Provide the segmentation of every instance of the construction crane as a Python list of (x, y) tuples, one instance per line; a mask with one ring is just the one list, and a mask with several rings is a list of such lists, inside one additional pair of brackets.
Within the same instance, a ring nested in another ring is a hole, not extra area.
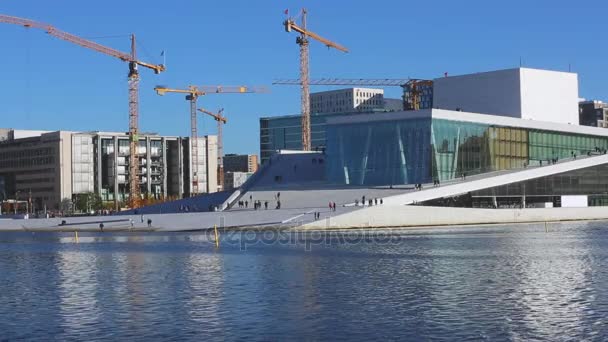
[(295, 31), (301, 34), (296, 38), (296, 42), (300, 47), (300, 72), (301, 98), (301, 107), (302, 117), (301, 121), (302, 131), (302, 150), (307, 151), (311, 150), (310, 112), (309, 93), (309, 42), (308, 37), (316, 40), (324, 44), (329, 48), (333, 48), (348, 53), (348, 49), (342, 46), (324, 38), (313, 32), (307, 30), (306, 15), (307, 17), (307, 11), (304, 7), (301, 12), (301, 26), (297, 25), (294, 18), (289, 17), (283, 24), (287, 32)]
[[(401, 86), (404, 90), (403, 100), (404, 110), (416, 110), (420, 109), (420, 101), (422, 92), (421, 87), (433, 87), (433, 81), (429, 80), (408, 78), (404, 79), (350, 79), (327, 78), (309, 80), (309, 85), (353, 86), (374, 86), (378, 87), (387, 86)], [(273, 84), (278, 85), (299, 85), (301, 80), (293, 79), (278, 79), (273, 81)]]
[(165, 66), (161, 64), (146, 63), (137, 59), (136, 50), (136, 41), (134, 33), (131, 36), (131, 49), (130, 53), (125, 53), (120, 51), (94, 42), (60, 30), (50, 25), (28, 19), (4, 15), (0, 15), (0, 22), (3, 23), (19, 25), (29, 28), (40, 29), (55, 37), (69, 42), (116, 58), (129, 63), (128, 83), (129, 105), (129, 135), (130, 143), (129, 176), (130, 204), (132, 208), (138, 207), (140, 201), (139, 170), (139, 161), (137, 153), (138, 145), (139, 90), (139, 80), (138, 65), (153, 70), (156, 74), (165, 71)]
[(212, 117), (217, 123), (217, 133), (218, 137), (217, 148), (217, 178), (220, 190), (224, 190), (224, 182), (223, 159), (223, 131), (222, 126), (227, 123), (227, 119), (223, 115), (223, 108), (216, 113), (211, 112), (203, 108), (200, 108), (197, 110)]
[(162, 86), (158, 86), (154, 88), (158, 95), (164, 95), (167, 93), (179, 93), (186, 94), (186, 100), (190, 101), (191, 143), (192, 186), (191, 196), (199, 193), (198, 184), (198, 143), (197, 120), (197, 112), (196, 110), (198, 97), (210, 94), (233, 93), (266, 93), (267, 89), (263, 87), (231, 86), (191, 86), (186, 89), (173, 89)]

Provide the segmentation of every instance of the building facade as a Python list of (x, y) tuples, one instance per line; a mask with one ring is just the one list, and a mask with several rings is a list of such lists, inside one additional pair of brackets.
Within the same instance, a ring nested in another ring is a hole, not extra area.
[[(1, 192), (5, 199), (31, 199), (34, 210), (51, 209), (58, 209), (63, 199), (73, 199), (75, 195), (93, 192), (99, 194), (103, 201), (120, 203), (128, 199), (129, 159), (130, 149), (128, 136), (124, 133), (104, 132), (74, 132), (60, 131), (52, 132), (5, 130), (0, 130), (0, 177), (3, 181)], [(155, 134), (142, 134), (139, 138), (138, 155), (140, 168), (138, 174), (142, 196), (157, 198), (190, 196), (192, 191), (192, 168), (189, 160), (190, 142), (188, 138), (162, 136)], [(215, 136), (199, 137), (199, 192), (215, 192), (217, 188), (217, 140)]]
[(257, 171), (259, 163), (257, 155), (244, 155), (230, 154), (226, 154), (223, 158), (223, 166), (224, 172), (238, 172), (253, 173)]
[[(302, 150), (302, 142), (301, 115), (288, 115), (290, 116), (266, 117), (260, 118), (260, 158), (262, 164), (266, 163), (272, 154), (280, 150)], [(339, 114), (322, 114), (312, 115), (310, 119), (311, 123), (311, 146), (313, 150), (318, 149), (325, 149), (325, 126), (327, 118), (336, 116), (345, 115), (341, 113)]]
[(608, 149), (608, 132), (586, 127), (452, 111), (434, 110), (417, 111), (416, 115), (406, 112), (391, 114), (360, 115), (349, 119), (337, 117), (327, 120), (327, 131), (328, 179), (331, 183), (354, 185), (391, 185), (421, 183), (428, 183), (434, 180), (447, 181), (467, 175), (472, 175), (551, 164), (555, 160), (561, 160), (593, 154)]
[(71, 133), (62, 131), (54, 132), (37, 132), (19, 131), (6, 129), (1, 131), (2, 135), (0, 139), (0, 176), (3, 180), (3, 185), (1, 191), (5, 200), (11, 199), (20, 201), (27, 200), (35, 208), (57, 208), (62, 198), (71, 198), (72, 192), (72, 177), (71, 166), (72, 162)]
[(433, 81), (427, 80), (411, 80), (403, 85), (403, 93), (402, 110), (416, 110), (433, 108), (433, 102), (434, 86)]
[(225, 191), (226, 190), (231, 190), (235, 189), (239, 187), (246, 182), (249, 177), (254, 173), (251, 172), (226, 172), (224, 178)]
[(578, 77), (575, 73), (525, 68), (510, 69), (433, 79), (433, 108), (503, 116), (532, 120), (578, 125), (579, 120), (578, 109)]
[(594, 100), (592, 101), (583, 101), (579, 103), (579, 124), (581, 125), (595, 127), (608, 128), (608, 104), (601, 101)]
[(311, 114), (317, 114), (322, 113), (326, 114), (335, 113), (347, 113), (359, 111), (365, 111), (384, 110), (384, 90), (380, 89), (364, 88), (349, 88), (343, 89), (311, 93), (310, 98), (310, 106)]

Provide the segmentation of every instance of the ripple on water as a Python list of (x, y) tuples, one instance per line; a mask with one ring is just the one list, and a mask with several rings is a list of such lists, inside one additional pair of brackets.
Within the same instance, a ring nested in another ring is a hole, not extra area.
[(390, 239), (346, 239), (338, 233), (322, 241), (317, 238), (287, 243), (263, 243), (244, 246), (238, 235), (226, 237), (220, 249), (216, 250), (205, 235), (193, 233), (159, 234), (84, 234), (80, 244), (71, 243), (67, 234), (5, 234), (0, 240), (0, 339), (80, 339), (103, 340), (132, 339), (229, 340), (242, 339), (267, 340), (301, 339), (320, 340), (384, 339), (505, 340), (604, 340), (608, 335), (608, 278), (607, 274), (608, 236), (603, 223), (553, 224), (548, 234), (541, 225), (465, 229), (391, 230)]

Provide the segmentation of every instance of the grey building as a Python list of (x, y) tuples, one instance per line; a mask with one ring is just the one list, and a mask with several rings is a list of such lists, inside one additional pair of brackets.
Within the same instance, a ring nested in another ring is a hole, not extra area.
[[(103, 201), (119, 203), (126, 200), (128, 195), (128, 166), (130, 149), (128, 136), (124, 133), (105, 132), (32, 131), (22, 130), (0, 129), (0, 194), (4, 199), (31, 200), (33, 210), (58, 209), (63, 198), (72, 199), (79, 194), (94, 192), (100, 195)], [(192, 187), (189, 138), (170, 136), (163, 136), (153, 133), (142, 133), (139, 138), (138, 154), (140, 168), (138, 174), (142, 195), (155, 198), (190, 196)], [(215, 192), (217, 188), (217, 141), (216, 136), (199, 137), (199, 159), (198, 157), (199, 192)]]

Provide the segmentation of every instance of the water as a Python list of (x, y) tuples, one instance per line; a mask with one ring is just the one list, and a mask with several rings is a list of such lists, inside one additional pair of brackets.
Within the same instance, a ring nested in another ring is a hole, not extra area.
[(97, 234), (81, 235), (77, 245), (72, 234), (0, 233), (0, 340), (169, 340), (221, 341), (226, 340), (367, 340), (371, 339), (414, 340), (606, 340), (608, 336), (608, 223), (551, 224), (547, 233), (543, 225), (523, 225), (507, 227), (401, 230), (392, 235), (361, 239), (353, 234), (325, 236), (316, 235), (279, 237), (270, 233), (224, 236), (218, 251), (205, 233), (171, 233)]

